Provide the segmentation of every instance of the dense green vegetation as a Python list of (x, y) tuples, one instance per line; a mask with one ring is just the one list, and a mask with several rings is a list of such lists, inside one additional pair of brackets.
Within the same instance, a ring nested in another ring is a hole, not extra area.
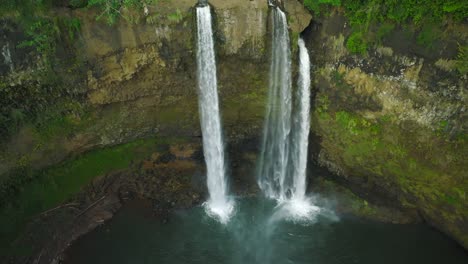
[(461, 0), (370, 0), (304, 0), (304, 5), (312, 11), (317, 12), (322, 11), (331, 6), (339, 6), (344, 9), (352, 25), (360, 27), (367, 26), (373, 21), (384, 22), (389, 20), (399, 24), (411, 22), (417, 24), (421, 24), (427, 22), (440, 22), (450, 18), (456, 21), (461, 21), (468, 17), (468, 2)]
[(320, 13), (321, 9), (325, 7), (332, 6), (340, 6), (341, 4), (341, 0), (304, 0), (303, 3), (308, 9), (316, 13)]
[(136, 10), (141, 13), (145, 8), (155, 4), (159, 1), (157, 0), (3, 0), (0, 4), (0, 14), (8, 14), (21, 17), (25, 21), (34, 20), (38, 17), (47, 16), (47, 12), (53, 7), (80, 8), (96, 8), (99, 10), (97, 14), (97, 20), (103, 20), (110, 24), (115, 23), (120, 17), (130, 20), (132, 19), (129, 14), (125, 14), (124, 10)]
[(72, 0), (71, 2), (74, 7), (97, 7), (100, 11), (97, 17), (98, 20), (104, 19), (108, 24), (113, 24), (121, 17), (125, 19), (131, 21), (135, 18), (129, 15), (130, 14), (125, 15), (122, 9), (135, 10), (142, 12), (145, 7), (155, 4), (159, 0)]
[(457, 56), (456, 65), (458, 71), (462, 74), (467, 74), (468, 72), (468, 45), (459, 45), (459, 51)]
[(353, 0), (304, 0), (304, 5), (312, 11), (316, 13), (323, 13), (331, 7), (340, 7), (348, 19), (353, 31), (352, 35), (348, 39), (347, 46), (350, 51), (354, 53), (361, 53), (365, 52), (370, 44), (380, 42), (384, 36), (391, 32), (397, 26), (406, 26), (410, 25), (417, 29), (418, 33), (417, 39), (417, 43), (425, 47), (431, 48), (434, 40), (438, 37), (437, 33), (442, 22), (461, 22), (468, 17), (468, 2), (463, 0)]

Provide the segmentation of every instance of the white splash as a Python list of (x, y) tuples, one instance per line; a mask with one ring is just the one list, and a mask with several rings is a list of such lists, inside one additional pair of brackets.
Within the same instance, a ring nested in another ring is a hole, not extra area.
[(5, 46), (3, 46), (2, 50), (2, 54), (4, 58), (4, 63), (9, 66), (11, 72), (12, 71), (14, 70), (14, 65), (12, 60), (11, 55), (9, 44), (8, 41)]
[(311, 224), (315, 222), (317, 218), (317, 216), (323, 212), (323, 209), (318, 206), (314, 205), (311, 199), (306, 197), (299, 199), (293, 198), (280, 202), (275, 209), (273, 217), (279, 220), (283, 219), (297, 223), (304, 224)]
[(210, 6), (207, 5), (203, 7), (197, 7), (197, 25), (198, 47), (197, 54), (199, 97), (200, 115), (203, 138), (204, 155), (207, 168), (207, 183), (209, 194), (209, 199), (204, 204), (208, 215), (217, 219), (222, 223), (227, 223), (234, 210), (234, 201), (227, 195), (228, 187), (226, 176), (225, 159), (218, 100), (216, 66), (212, 26), (212, 22)]

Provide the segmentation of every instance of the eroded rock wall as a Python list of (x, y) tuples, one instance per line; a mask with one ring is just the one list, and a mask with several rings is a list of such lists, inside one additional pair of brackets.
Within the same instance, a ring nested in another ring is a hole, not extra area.
[[(96, 20), (97, 10), (56, 10), (57, 14), (71, 18), (78, 18), (81, 26), (72, 48), (59, 44), (59, 51), (79, 61), (79, 70), (71, 69), (62, 74), (74, 76), (75, 81), (65, 86), (81, 89), (81, 98), (75, 99), (84, 109), (84, 114), (71, 117), (70, 131), (61, 131), (44, 140), (40, 129), (29, 125), (20, 128), (9, 141), (3, 143), (0, 173), (18, 165), (18, 160), (24, 160), (36, 169), (53, 164), (74, 153), (79, 153), (94, 148), (123, 143), (140, 138), (157, 135), (200, 136), (196, 79), (195, 10), (196, 0), (168, 1), (162, 1), (136, 23), (121, 19), (116, 25), (110, 26)], [(258, 135), (261, 128), (268, 75), (268, 7), (266, 1), (215, 1), (209, 1), (213, 8), (216, 44), (218, 59), (219, 89), (225, 132), (229, 139), (239, 139)], [(30, 49), (22, 50), (16, 46), (27, 37), (18, 28), (4, 27), (3, 55), (4, 59), (1, 63), (2, 81), (9, 87), (16, 89), (42, 81), (31, 74), (41, 66), (40, 55)], [(296, 35), (306, 27), (310, 16), (298, 1), (291, 1), (291, 15), (297, 17), (291, 25)]]
[[(376, 194), (389, 202), (404, 208), (417, 210), (427, 222), (457, 239), (464, 247), (468, 248), (468, 202), (467, 198), (468, 182), (466, 157), (468, 153), (466, 132), (467, 76), (459, 74), (450, 64), (454, 53), (452, 40), (446, 42), (431, 53), (413, 52), (414, 40), (402, 39), (391, 36), (379, 46), (373, 47), (366, 55), (353, 55), (346, 48), (345, 41), (350, 31), (343, 16), (338, 12), (320, 21), (315, 21), (307, 31), (308, 42), (314, 60), (315, 102), (312, 128), (320, 138), (320, 151), (315, 153), (317, 161), (337, 174), (340, 181), (357, 188), (361, 195)], [(399, 28), (393, 35), (402, 34)], [(424, 46), (417, 49), (424, 50)]]

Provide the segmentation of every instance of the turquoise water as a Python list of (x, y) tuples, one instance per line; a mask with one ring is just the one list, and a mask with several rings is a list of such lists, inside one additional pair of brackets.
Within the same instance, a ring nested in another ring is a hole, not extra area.
[(313, 224), (305, 225), (284, 221), (272, 221), (271, 216), (275, 206), (271, 202), (254, 199), (245, 199), (238, 202), (236, 214), (226, 226), (221, 225), (205, 215), (202, 207), (178, 211), (169, 216), (167, 223), (150, 216), (147, 208), (133, 204), (122, 209), (112, 221), (78, 240), (67, 252), (66, 264), (156, 264), (186, 264), (190, 263), (209, 264), (247, 264), (252, 263), (267, 264), (348, 264), (359, 263), (363, 264), (440, 263), (449, 264), (468, 263), (468, 256), (464, 250), (440, 233), (424, 225), (396, 225), (373, 222), (353, 218), (331, 219), (320, 215)]

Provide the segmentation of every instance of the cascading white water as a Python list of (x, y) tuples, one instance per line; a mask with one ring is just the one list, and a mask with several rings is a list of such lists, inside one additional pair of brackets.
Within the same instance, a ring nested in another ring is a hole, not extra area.
[(306, 176), (308, 152), (308, 140), (310, 129), (310, 86), (311, 82), (310, 71), (310, 58), (304, 41), (301, 37), (298, 42), (299, 52), (299, 68), (298, 87), (296, 95), (296, 104), (297, 110), (294, 114), (293, 132), (291, 134), (291, 153), (289, 167), (292, 178), (291, 196), (284, 206), (284, 209), (289, 217), (295, 220), (311, 220), (317, 214), (313, 214), (320, 211), (320, 208), (314, 205), (306, 196), (307, 174)]
[(197, 55), (198, 75), (200, 116), (202, 129), (204, 153), (207, 170), (207, 183), (209, 194), (209, 198), (205, 205), (208, 214), (216, 218), (223, 223), (227, 223), (234, 209), (234, 201), (228, 197), (228, 186), (226, 176), (225, 159), (218, 100), (216, 66), (212, 28), (212, 22), (210, 6), (207, 5), (202, 7), (197, 7), (197, 26), (198, 46)]
[(268, 101), (262, 146), (258, 167), (258, 184), (267, 197), (276, 199), (281, 201), (287, 198), (289, 187), (289, 183), (286, 176), (289, 151), (289, 135), (291, 128), (291, 60), (290, 41), (286, 16), (279, 7), (272, 8), (272, 22), (273, 26), (272, 43), (272, 59), (270, 71), (270, 77)]
[[(306, 196), (306, 178), (308, 139), (310, 127), (310, 60), (307, 49), (303, 40), (299, 39), (299, 53), (300, 61), (296, 111), (292, 119), (291, 56), (289, 34), (286, 16), (279, 7), (274, 7), (272, 11), (273, 26), (272, 55), (270, 73), (270, 83), (265, 126), (258, 170), (258, 184), (267, 197), (275, 199), (279, 202), (279, 209), (274, 215), (278, 218), (289, 218), (295, 220), (310, 220), (315, 216), (314, 212), (320, 211), (319, 207), (314, 206)], [(295, 121), (291, 125), (291, 120)]]
[(308, 151), (308, 140), (310, 129), (310, 86), (311, 82), (310, 73), (310, 60), (308, 52), (303, 39), (301, 37), (298, 42), (299, 50), (299, 71), (297, 95), (298, 109), (294, 124), (294, 129), (292, 135), (292, 158), (294, 181), (294, 187), (292, 195), (292, 199), (304, 199), (306, 191), (306, 175)]

